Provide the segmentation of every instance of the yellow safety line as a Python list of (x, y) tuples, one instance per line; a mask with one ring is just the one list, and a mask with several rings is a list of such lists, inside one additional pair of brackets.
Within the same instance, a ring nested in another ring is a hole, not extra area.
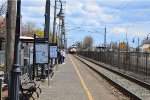
[(78, 75), (82, 85), (84, 88), (88, 96), (89, 100), (93, 100), (93, 98), (91, 94), (84, 81), (78, 69), (74, 63), (71, 57), (69, 56), (76, 71)]

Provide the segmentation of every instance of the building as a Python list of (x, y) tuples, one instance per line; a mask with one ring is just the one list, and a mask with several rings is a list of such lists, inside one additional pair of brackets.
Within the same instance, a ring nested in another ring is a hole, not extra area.
[(143, 44), (140, 48), (141, 53), (142, 52), (147, 52), (145, 51), (150, 52), (150, 44)]

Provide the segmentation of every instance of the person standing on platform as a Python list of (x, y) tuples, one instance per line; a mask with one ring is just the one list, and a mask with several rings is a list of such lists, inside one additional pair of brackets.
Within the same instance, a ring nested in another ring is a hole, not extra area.
[(58, 64), (62, 64), (62, 60), (60, 59), (62, 59), (61, 54), (61, 50), (62, 49), (58, 50)]
[(62, 64), (66, 64), (64, 62), (66, 55), (66, 53), (64, 49), (63, 49), (61, 54), (62, 56)]

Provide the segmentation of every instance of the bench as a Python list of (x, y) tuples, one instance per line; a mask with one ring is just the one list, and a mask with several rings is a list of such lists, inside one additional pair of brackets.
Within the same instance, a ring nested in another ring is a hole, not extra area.
[(37, 89), (39, 89), (41, 94), (40, 84), (42, 83), (39, 81), (37, 81), (31, 80), (28, 74), (28, 73), (23, 74), (25, 75), (21, 75), (20, 80), (20, 89), (22, 96), (26, 98), (27, 100), (29, 96), (33, 98), (33, 100), (34, 100), (34, 97), (32, 96), (34, 92), (38, 95), (36, 96), (39, 97), (39, 95), (37, 91)]
[(8, 96), (6, 92), (5, 96), (3, 92), (7, 89), (7, 84), (6, 84), (3, 82), (4, 78), (0, 77), (0, 100), (2, 100)]

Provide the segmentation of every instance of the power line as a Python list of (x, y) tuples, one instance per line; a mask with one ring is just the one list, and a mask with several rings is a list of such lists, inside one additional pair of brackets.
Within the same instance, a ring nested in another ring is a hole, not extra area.
[[(120, 10), (116, 12), (116, 11), (111, 13), (113, 15), (113, 14), (121, 12), (121, 10), (125, 9), (128, 5), (131, 4), (132, 1), (134, 0), (132, 0), (130, 2), (126, 3), (127, 2), (126, 0), (123, 1), (120, 6), (117, 7)], [(80, 24), (81, 25), (81, 24), (85, 24), (86, 22), (87, 17), (90, 15), (90, 12), (88, 12), (88, 15), (83, 18), (82, 23)], [(93, 0), (93, 1), (91, 5), (90, 9), (92, 9), (93, 6), (95, 2), (95, 0)], [(125, 3), (126, 3), (126, 4)], [(125, 5), (124, 4), (125, 4)]]
[[(89, 11), (88, 12), (87, 16), (85, 15), (82, 19), (82, 21), (80, 25), (84, 23), (85, 23), (85, 21), (89, 15), (91, 10)], [(91, 3), (90, 7), (89, 8), (89, 9), (93, 9), (92, 8), (96, 0), (93, 0)]]
[(134, 2), (134, 0), (132, 0), (130, 1), (120, 9), (117, 13), (117, 14), (121, 12), (123, 10), (128, 6)]
[(127, 3), (127, 0), (125, 0), (115, 9), (120, 9), (117, 11), (113, 11), (115, 12), (109, 13), (112, 15), (119, 12), (123, 9), (132, 1), (134, 0), (131, 0), (131, 1)]
[[(140, 18), (139, 20), (142, 21), (150, 19), (149, 16), (150, 18), (150, 14), (149, 14), (145, 16)], [(138, 18), (139, 17), (135, 17), (134, 19)]]
[[(143, 20), (142, 21), (149, 19), (150, 15), (150, 14), (149, 14), (145, 16), (140, 18), (139, 17), (134, 17), (134, 19), (139, 18), (139, 20)], [(132, 3), (133, 3), (134, 0), (129, 1), (131, 2), (127, 2), (129, 3), (125, 5), (122, 9), (124, 9)], [(120, 9), (119, 12), (116, 13), (119, 13), (122, 11)]]

